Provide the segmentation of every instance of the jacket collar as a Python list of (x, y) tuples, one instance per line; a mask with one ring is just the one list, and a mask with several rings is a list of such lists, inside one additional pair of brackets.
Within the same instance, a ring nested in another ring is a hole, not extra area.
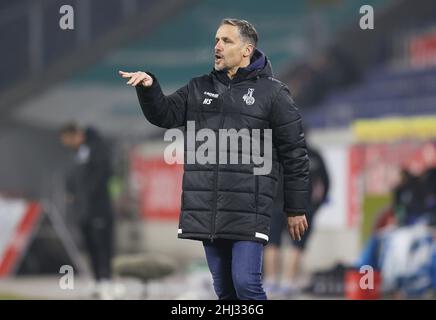
[(211, 74), (216, 76), (219, 81), (227, 85), (231, 83), (237, 83), (246, 80), (258, 77), (268, 76), (272, 76), (272, 70), (271, 65), (268, 59), (261, 50), (256, 49), (252, 57), (248, 66), (243, 68), (239, 68), (234, 78), (230, 79), (227, 75), (227, 71), (225, 70), (218, 71), (214, 69)]

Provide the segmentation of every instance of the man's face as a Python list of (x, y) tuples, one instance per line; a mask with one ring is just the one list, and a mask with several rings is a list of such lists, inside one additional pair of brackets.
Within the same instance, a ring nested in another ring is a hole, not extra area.
[(76, 150), (79, 148), (82, 141), (81, 140), (80, 134), (79, 132), (77, 133), (65, 133), (61, 135), (61, 141), (63, 145), (71, 149)]
[(234, 26), (225, 24), (221, 25), (217, 31), (215, 39), (215, 57), (214, 66), (217, 71), (230, 69), (242, 66), (243, 59), (249, 56), (252, 49), (252, 45), (247, 43), (243, 42), (240, 36), (239, 31), (237, 26)]

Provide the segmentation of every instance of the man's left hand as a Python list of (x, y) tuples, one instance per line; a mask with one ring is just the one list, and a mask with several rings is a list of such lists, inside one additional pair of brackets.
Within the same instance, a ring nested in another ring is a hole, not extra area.
[(308, 228), (308, 223), (305, 215), (301, 215), (299, 216), (289, 216), (287, 219), (288, 230), (290, 235), (293, 240), (301, 240), (301, 238)]

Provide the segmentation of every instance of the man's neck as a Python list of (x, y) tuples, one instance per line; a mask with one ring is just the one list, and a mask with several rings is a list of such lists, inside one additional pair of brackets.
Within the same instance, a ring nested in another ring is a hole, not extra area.
[(239, 65), (227, 70), (227, 76), (231, 79), (233, 79), (235, 76), (239, 68), (243, 68), (248, 66), (250, 64), (250, 60), (249, 59), (243, 62)]

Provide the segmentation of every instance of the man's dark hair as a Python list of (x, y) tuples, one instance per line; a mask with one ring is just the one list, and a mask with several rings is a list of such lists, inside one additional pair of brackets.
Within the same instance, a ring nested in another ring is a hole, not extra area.
[(226, 18), (222, 20), (220, 25), (230, 25), (238, 27), (239, 32), (242, 39), (245, 41), (251, 43), (255, 48), (257, 45), (258, 39), (258, 35), (256, 30), (252, 24), (245, 20), (236, 19), (232, 18)]
[(69, 134), (73, 134), (79, 132), (81, 129), (79, 125), (75, 122), (68, 122), (61, 126), (60, 130), (59, 128), (59, 133), (60, 135)]

